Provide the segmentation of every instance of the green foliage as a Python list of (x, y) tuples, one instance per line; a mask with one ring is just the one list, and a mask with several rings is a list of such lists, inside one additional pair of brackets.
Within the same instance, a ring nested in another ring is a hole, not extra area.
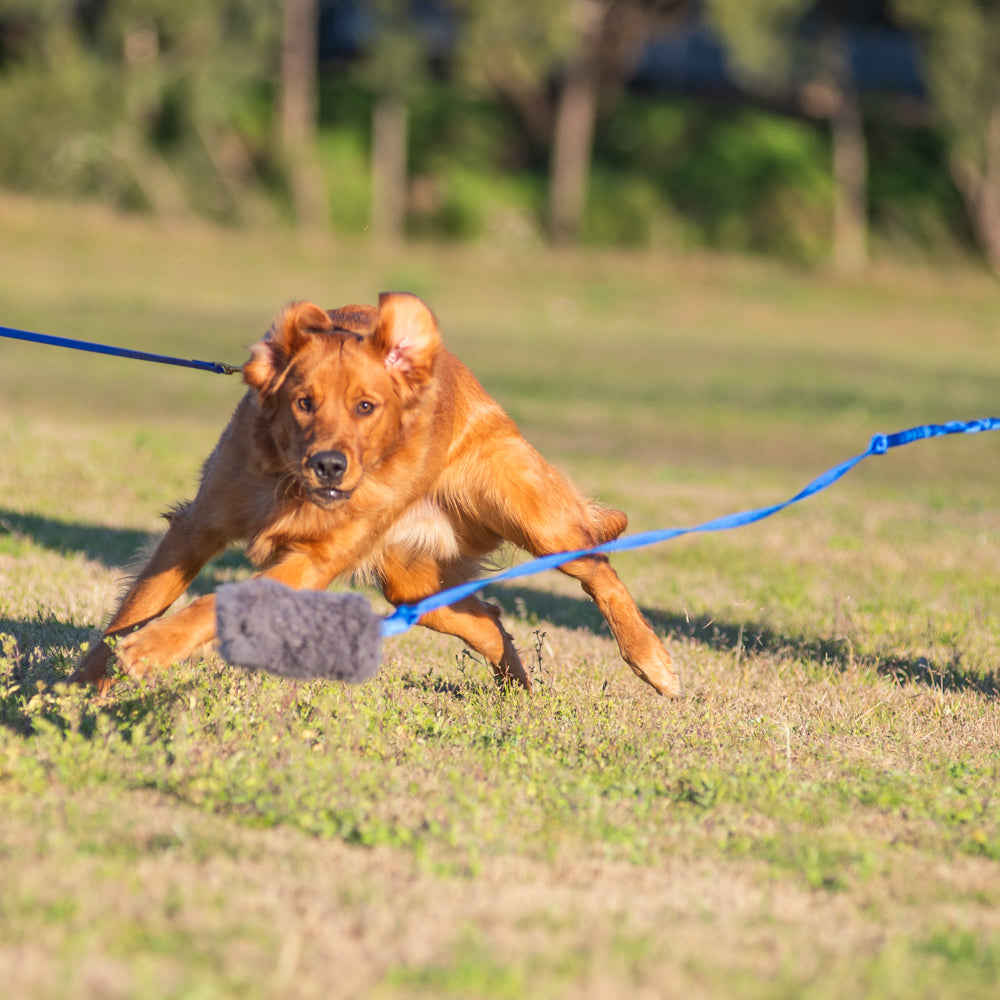
[(583, 237), (586, 242), (597, 245), (640, 247), (679, 246), (682, 240), (657, 185), (649, 179), (632, 174), (608, 171), (597, 166), (591, 174), (587, 210), (584, 222)]
[(675, 219), (684, 219), (681, 238), (672, 242), (774, 254), (796, 260), (817, 260), (827, 242), (830, 183), (825, 163), (828, 153), (822, 136), (808, 124), (749, 110), (718, 112), (693, 103), (635, 100), (622, 103), (609, 119), (596, 151), (597, 164), (613, 167), (618, 191), (632, 191), (629, 178), (639, 174), (648, 186), (644, 204), (633, 197), (631, 212), (598, 177), (595, 203), (622, 226), (633, 218), (634, 244), (647, 245), (658, 242), (653, 236), (668, 204)]
[[(0, 0), (0, 17), (19, 29), (5, 33), (0, 60), (0, 113), (10, 140), (0, 146), (0, 184), (15, 190), (96, 200), (171, 217), (195, 214), (226, 222), (290, 219), (290, 187), (274, 135), (279, 6), (275, 0), (227, 0), (223, 3), (111, 0), (70, 16), (62, 0)], [(409, 106), (410, 235), (460, 241), (486, 239), (517, 247), (538, 244), (543, 230), (551, 121), (545, 82), (575, 45), (574, 5), (560, 0), (514, 5), (465, 3), (456, 63), (438, 74), (428, 73), (426, 42), (415, 33), (407, 5), (383, 5), (386, 39), (359, 67), (326, 71), (322, 76), (320, 164), (326, 183), (329, 225), (340, 234), (362, 233), (370, 223), (372, 93), (404, 90)], [(583, 236), (589, 243), (642, 247), (703, 247), (769, 254), (808, 263), (825, 259), (832, 197), (827, 140), (807, 124), (748, 109), (718, 109), (693, 100), (657, 100), (627, 95), (600, 120)], [(982, 168), (993, 90), (997, 18), (988, 6), (912, 2), (900, 7), (923, 35), (942, 132), (900, 127), (873, 114), (868, 124), (873, 244), (887, 253), (948, 258), (972, 241), (948, 167), (958, 162)], [(800, 0), (750, 5), (719, 0), (708, 9), (731, 41), (740, 65), (774, 79), (797, 56), (785, 43)]]
[[(728, 251), (762, 253), (800, 262), (819, 262), (827, 251), (832, 193), (829, 172), (829, 143), (822, 130), (807, 122), (747, 109), (711, 109), (695, 101), (673, 101), (626, 96), (607, 115), (598, 134), (584, 232), (587, 243), (650, 248), (711, 247)], [(410, 154), (412, 181), (409, 232), (418, 236), (459, 240), (492, 239), (506, 246), (538, 243), (544, 211), (545, 172), (534, 168), (530, 150), (511, 117), (480, 97), (458, 100), (450, 86), (428, 82), (410, 104)], [(870, 196), (874, 233), (894, 253), (933, 256), (957, 253), (967, 240), (961, 204), (943, 166), (944, 152), (939, 137), (877, 121), (868, 129), (873, 150)], [(329, 81), (323, 86), (324, 158), (330, 180), (331, 217), (339, 231), (358, 233), (367, 225), (368, 199), (367, 156), (372, 95), (347, 81)], [(527, 168), (512, 171), (506, 164), (515, 153)]]
[(752, 79), (769, 84), (784, 84), (794, 63), (794, 48), (792, 41), (798, 23), (810, 4), (810, 0), (710, 0), (707, 6), (708, 16), (722, 35), (739, 68)]
[(320, 136), (319, 149), (327, 181), (328, 201), (330, 224), (338, 232), (347, 235), (363, 233), (369, 225), (370, 219), (371, 185), (368, 150), (357, 131), (345, 129), (323, 131)]
[[(114, 0), (99, 7), (94, 22), (86, 27), (67, 15), (64, 4), (47, 6), (28, 21), (27, 44), (10, 51), (0, 67), (0, 113), (17, 142), (6, 142), (0, 154), (0, 181), (11, 187), (75, 197), (88, 196), (127, 206), (171, 211), (188, 207), (218, 218), (238, 218), (241, 212), (236, 188), (261, 182), (267, 156), (259, 132), (241, 132), (237, 126), (253, 118), (245, 111), (266, 72), (277, 25), (273, 0), (233, 0), (212, 6), (196, 2), (135, 3), (130, 0)], [(0, 5), (0, 14), (22, 19), (27, 16), (17, 4)], [(264, 168), (258, 173), (253, 162), (256, 155)]]
[(983, 165), (989, 157), (989, 121), (1000, 112), (1000, 83), (995, 70), (1000, 61), (1000, 8), (989, 0), (955, 0), (946, 4), (936, 3), (932, 0), (896, 0), (895, 7), (920, 32), (930, 88), (930, 97), (949, 134), (952, 145), (959, 155)]
[(481, 87), (492, 89), (509, 85), (516, 89), (523, 87), (544, 87), (557, 67), (570, 55), (577, 40), (577, 26), (573, 19), (581, 13), (574, 3), (566, 0), (509, 0), (503, 4), (485, 0), (458, 0), (457, 6), (463, 16), (463, 31), (460, 39), (458, 60), (462, 77)]
[(916, 256), (944, 261), (970, 249), (974, 245), (965, 208), (959, 193), (949, 177), (947, 144), (939, 131), (928, 128), (901, 128), (890, 121), (880, 119), (872, 122), (867, 131), (870, 159), (868, 194), (872, 234), (875, 240), (888, 245), (890, 256), (901, 258)]
[(69, 50), (58, 74), (42, 63), (9, 72), (0, 87), (0, 118), (4, 121), (6, 134), (17, 139), (0, 144), (0, 176), (8, 188), (67, 197), (92, 197), (127, 204), (138, 199), (127, 168), (112, 152), (110, 137), (121, 109), (120, 95), (98, 65), (75, 50)]

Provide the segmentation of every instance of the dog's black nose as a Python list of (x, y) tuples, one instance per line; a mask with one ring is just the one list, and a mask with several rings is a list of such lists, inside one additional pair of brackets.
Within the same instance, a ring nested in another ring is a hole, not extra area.
[(341, 451), (329, 450), (316, 453), (309, 458), (307, 465), (316, 476), (320, 483), (327, 485), (336, 485), (341, 481), (347, 469), (348, 463), (347, 457)]

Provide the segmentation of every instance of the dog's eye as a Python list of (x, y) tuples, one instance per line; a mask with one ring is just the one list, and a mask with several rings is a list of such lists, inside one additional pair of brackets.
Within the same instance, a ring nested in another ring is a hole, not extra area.
[(374, 412), (375, 408), (375, 404), (367, 400), (363, 400), (356, 405), (356, 413), (360, 416), (367, 416)]
[(297, 399), (295, 402), (296, 407), (303, 413), (312, 413), (314, 408), (313, 400), (308, 396), (304, 396)]

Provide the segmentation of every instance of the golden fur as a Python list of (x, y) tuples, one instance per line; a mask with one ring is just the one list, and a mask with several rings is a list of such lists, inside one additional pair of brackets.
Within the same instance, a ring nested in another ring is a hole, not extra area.
[[(376, 579), (392, 604), (410, 603), (471, 578), (504, 540), (537, 555), (589, 547), (617, 537), (627, 526), (626, 515), (586, 499), (523, 438), (512, 421), (459, 360), (443, 348), (435, 319), (424, 303), (410, 294), (386, 293), (376, 306), (350, 306), (327, 312), (307, 302), (286, 306), (242, 370), (248, 389), (205, 466), (196, 499), (171, 511), (168, 530), (128, 591), (103, 635), (117, 643), (98, 642), (84, 657), (72, 678), (108, 689), (111, 661), (135, 678), (184, 658), (215, 635), (214, 596), (202, 596), (172, 615), (160, 617), (187, 588), (203, 565), (230, 543), (240, 541), (260, 571), (292, 587), (322, 589), (338, 576), (363, 572)], [(677, 694), (680, 686), (670, 658), (605, 557), (585, 557), (563, 567), (597, 603), (634, 672), (662, 694)], [(530, 687), (530, 681), (494, 607), (472, 597), (421, 617), (421, 625), (457, 636), (485, 657), (500, 681)]]

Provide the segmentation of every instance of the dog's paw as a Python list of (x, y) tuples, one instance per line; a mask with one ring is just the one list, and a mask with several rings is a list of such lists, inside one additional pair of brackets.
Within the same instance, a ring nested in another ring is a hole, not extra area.
[(498, 685), (503, 688), (520, 688), (530, 693), (532, 689), (531, 679), (522, 664), (519, 658), (512, 663), (505, 656), (499, 665), (494, 666), (494, 676)]
[(114, 666), (120, 674), (135, 680), (141, 680), (153, 672), (160, 662), (158, 645), (150, 639), (148, 626), (119, 639), (114, 648)]
[(115, 682), (114, 652), (107, 642), (102, 640), (91, 645), (75, 670), (68, 679), (71, 684), (93, 685), (99, 695), (106, 694)]
[(644, 657), (642, 664), (629, 662), (629, 665), (636, 674), (640, 678), (652, 687), (660, 694), (666, 697), (676, 698), (682, 695), (682, 687), (680, 679), (670, 655), (658, 642), (656, 647), (651, 651), (651, 655)]

